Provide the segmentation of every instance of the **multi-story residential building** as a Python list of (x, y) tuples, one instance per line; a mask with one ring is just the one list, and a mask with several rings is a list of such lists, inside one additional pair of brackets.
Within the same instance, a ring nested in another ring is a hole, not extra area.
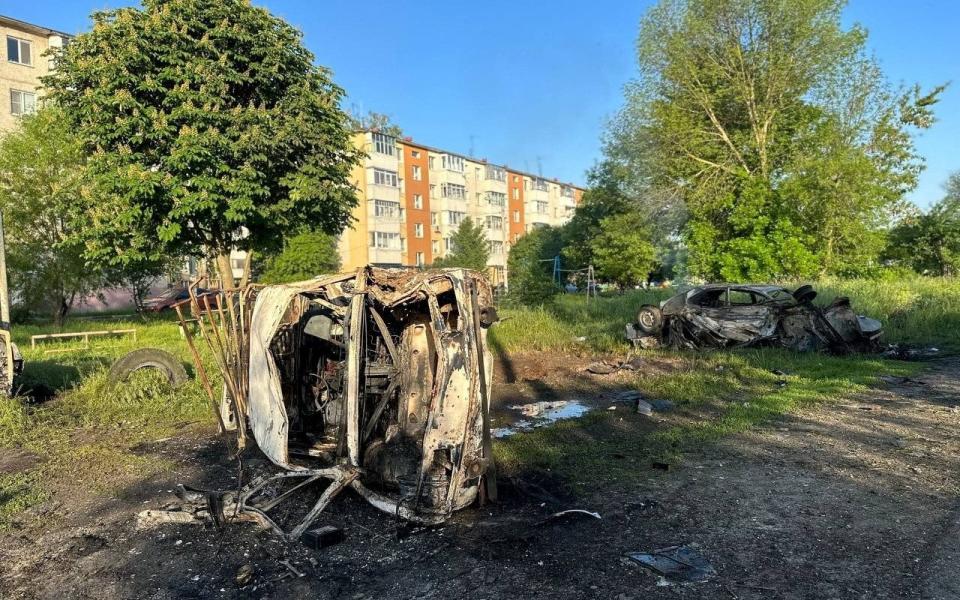
[(0, 15), (0, 37), (3, 45), (0, 49), (0, 118), (0, 133), (15, 128), (19, 118), (23, 115), (32, 113), (36, 108), (40, 93), (41, 83), (40, 78), (48, 74), (52, 69), (51, 58), (44, 55), (50, 48), (60, 47), (69, 39), (69, 35), (58, 31), (24, 22), (8, 17)]
[(355, 134), (355, 142), (368, 156), (352, 175), (361, 201), (354, 212), (355, 224), (340, 236), (340, 249), (344, 270), (350, 270), (369, 264), (384, 266), (427, 266), (452, 250), (451, 237), (466, 216), (483, 226), (490, 244), (489, 274), (494, 284), (505, 284), (507, 257), (511, 245), (532, 228), (567, 223), (583, 195), (581, 188), (478, 159), (424, 145), (407, 138), (397, 139), (376, 131), (363, 131)]

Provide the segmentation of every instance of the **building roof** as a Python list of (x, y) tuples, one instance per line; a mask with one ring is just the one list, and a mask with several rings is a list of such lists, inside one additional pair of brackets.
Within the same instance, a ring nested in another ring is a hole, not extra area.
[(41, 26), (33, 24), (0, 14), (0, 25), (29, 32), (38, 35), (48, 36), (55, 35), (68, 38), (73, 37), (71, 34)]
[[(552, 178), (519, 170), (508, 166), (490, 161), (484, 158), (476, 158), (465, 154), (426, 145), (415, 141), (411, 137), (405, 136), (397, 138), (400, 143), (406, 144), (437, 153), (447, 154), (461, 157), (472, 162), (503, 168), (513, 173), (536, 179), (542, 179), (583, 191), (587, 188), (568, 182), (561, 181), (556, 178)], [(354, 131), (364, 133), (383, 133), (375, 128), (362, 128)]]

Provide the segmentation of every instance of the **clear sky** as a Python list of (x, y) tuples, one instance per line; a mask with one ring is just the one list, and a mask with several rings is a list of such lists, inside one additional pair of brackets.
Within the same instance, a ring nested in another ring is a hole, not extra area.
[[(345, 107), (386, 113), (417, 141), (487, 159), (582, 185), (585, 171), (598, 159), (603, 125), (622, 102), (622, 87), (634, 74), (634, 46), (639, 18), (653, 0), (487, 0), (477, 3), (425, 0), (254, 0), (303, 30), (306, 45), (316, 54), (318, 62), (333, 69), (336, 82), (349, 92)], [(912, 199), (923, 207), (940, 197), (947, 175), (960, 167), (960, 3), (950, 0), (851, 0), (845, 15), (847, 23), (859, 22), (870, 31), (869, 45), (893, 83), (919, 83), (926, 88), (953, 80), (937, 109), (938, 123), (916, 140), (918, 149), (928, 163)], [(133, 3), (113, 0), (43, 0), (31, 3), (0, 0), (0, 13), (70, 33), (88, 29), (90, 11)]]

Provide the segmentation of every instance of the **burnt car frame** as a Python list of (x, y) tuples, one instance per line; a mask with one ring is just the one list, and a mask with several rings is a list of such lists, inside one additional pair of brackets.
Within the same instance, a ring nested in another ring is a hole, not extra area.
[[(339, 492), (351, 488), (377, 508), (408, 521), (437, 524), (478, 498), (496, 499), (489, 419), (492, 356), (486, 345), (486, 331), (497, 319), (489, 283), (481, 274), (463, 269), (423, 270), (367, 268), (293, 284), (249, 287), (215, 305), (194, 295), (193, 313), (203, 315), (196, 335), (209, 342), (226, 383), (217, 411), (222, 430), (235, 432), (242, 447), (250, 433), (263, 454), (284, 471), (255, 480), (237, 493), (228, 492), (209, 505), (219, 507), (216, 514), (205, 514), (216, 521), (232, 516), (260, 523), (293, 539), (299, 538)], [(309, 513), (287, 534), (270, 516), (269, 511), (296, 490), (325, 480), (328, 484)], [(182, 499), (203, 502), (204, 495), (185, 491)], [(197, 362), (198, 374), (207, 382), (202, 362)], [(296, 482), (286, 491), (275, 489)], [(193, 334), (187, 339), (194, 352)]]
[(829, 350), (834, 352), (869, 351), (877, 349), (883, 328), (877, 320), (854, 313), (847, 297), (838, 297), (825, 307), (812, 304), (817, 294), (810, 285), (804, 285), (792, 292), (777, 285), (709, 284), (689, 289), (663, 301), (660, 306), (643, 305), (638, 312), (636, 323), (627, 325), (627, 337), (637, 343), (645, 337), (653, 337), (670, 346), (681, 348), (721, 348), (755, 346), (779, 346), (799, 351)]

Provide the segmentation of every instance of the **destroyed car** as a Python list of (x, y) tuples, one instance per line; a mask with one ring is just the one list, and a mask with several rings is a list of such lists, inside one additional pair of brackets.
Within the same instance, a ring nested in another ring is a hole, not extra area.
[[(321, 277), (296, 284), (249, 287), (217, 307), (196, 300), (194, 311), (206, 316), (197, 332), (218, 354), (226, 388), (218, 411), (222, 429), (235, 431), (242, 445), (249, 431), (261, 451), (284, 472), (251, 483), (238, 494), (219, 498), (220, 515), (240, 515), (283, 533), (267, 512), (285, 497), (309, 483), (327, 481), (327, 486), (312, 510), (287, 536), (298, 539), (338, 492), (350, 487), (377, 508), (406, 520), (438, 524), (479, 497), (495, 499), (489, 416), (492, 357), (486, 345), (486, 331), (497, 319), (489, 283), (481, 274), (463, 269), (427, 270), (364, 268), (358, 272)], [(276, 485), (296, 480), (301, 481), (290, 490), (277, 492)]]
[(775, 285), (710, 284), (693, 288), (663, 301), (660, 306), (644, 305), (638, 311), (636, 323), (627, 325), (627, 338), (638, 343), (645, 338), (653, 338), (676, 348), (720, 348), (754, 346), (779, 346), (799, 351), (829, 350), (834, 352), (857, 351), (872, 351), (878, 348), (882, 327), (880, 321), (854, 313), (847, 297), (838, 297), (825, 308), (812, 304), (818, 293), (807, 284), (792, 292)]
[(0, 397), (5, 397), (10, 396), (15, 392), (14, 380), (22, 373), (24, 361), (22, 356), (16, 344), (12, 342), (10, 332), (6, 329), (0, 326)]

